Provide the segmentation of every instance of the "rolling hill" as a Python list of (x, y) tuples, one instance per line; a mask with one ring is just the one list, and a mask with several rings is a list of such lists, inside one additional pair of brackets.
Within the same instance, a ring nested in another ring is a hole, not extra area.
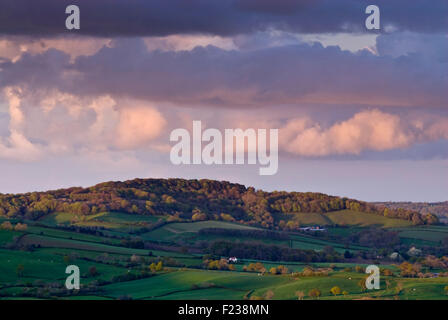
[[(448, 229), (430, 215), (422, 215), (410, 210), (386, 208), (355, 200), (316, 193), (282, 192), (268, 192), (232, 183), (207, 180), (157, 179), (138, 179), (124, 182), (107, 182), (88, 188), (74, 188), (15, 195), (0, 195), (0, 260), (0, 299), (225, 299), (297, 299), (298, 295), (312, 300), (310, 291), (320, 289), (322, 299), (360, 299), (367, 298), (390, 299), (443, 299), (448, 273)], [(383, 273), (381, 290), (368, 292), (358, 285), (365, 277), (364, 268), (371, 263), (379, 264)], [(80, 268), (82, 288), (75, 292), (65, 289), (65, 267), (73, 264)], [(301, 227), (321, 225), (326, 231), (304, 231)], [(410, 247), (417, 247), (422, 254), (418, 257), (407, 255)], [(338, 285), (346, 294), (334, 295), (329, 290)], [(227, 257), (238, 257), (237, 263), (229, 263)], [(399, 260), (390, 259), (391, 253), (398, 253)]]
[[(351, 199), (310, 192), (289, 192), (279, 191), (269, 192), (223, 181), (170, 179), (137, 179), (123, 182), (106, 182), (87, 188), (78, 187), (42, 192), (12, 195), (0, 195), (0, 216), (31, 220), (53, 219), (47, 217), (53, 215), (55, 223), (73, 223), (87, 226), (106, 225), (110, 227), (123, 220), (117, 213), (126, 213), (142, 217), (161, 216), (167, 221), (203, 221), (207, 220), (235, 222), (251, 226), (282, 230), (296, 230), (302, 225), (317, 224), (321, 225), (348, 224), (389, 226), (422, 225), (430, 225), (439, 223), (437, 217), (430, 213), (424, 215), (414, 211), (400, 208), (395, 209)], [(116, 217), (104, 216), (105, 212), (117, 212)], [(139, 218), (126, 217), (131, 221)]]

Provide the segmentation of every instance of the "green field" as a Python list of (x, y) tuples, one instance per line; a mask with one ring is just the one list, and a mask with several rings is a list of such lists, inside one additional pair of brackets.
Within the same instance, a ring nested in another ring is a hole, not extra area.
[(20, 235), (22, 233), (12, 231), (0, 230), (0, 246), (3, 246), (12, 241), (14, 237), (16, 237)]
[(233, 223), (218, 221), (202, 221), (198, 222), (178, 223), (171, 223), (158, 228), (150, 232), (145, 233), (141, 235), (145, 239), (157, 241), (167, 241), (175, 239), (180, 237), (187, 238), (194, 234), (196, 234), (199, 230), (207, 228), (237, 229), (240, 230), (249, 230), (258, 229), (252, 227)]
[(164, 297), (173, 294), (189, 293), (195, 291), (208, 290), (212, 287), (221, 291), (227, 291), (226, 294), (234, 299), (242, 299), (245, 294), (254, 289), (281, 283), (285, 283), (287, 279), (281, 277), (267, 276), (261, 277), (256, 274), (235, 272), (211, 271), (200, 271), (191, 270), (187, 271), (178, 271), (160, 275), (142, 280), (130, 281), (126, 283), (109, 285), (104, 287), (106, 296), (117, 297), (123, 294), (123, 290), (129, 295), (136, 299), (154, 299)]
[(399, 236), (403, 238), (424, 240), (431, 242), (441, 242), (444, 238), (448, 237), (448, 227), (436, 226), (420, 226), (418, 227), (414, 227), (403, 229), (396, 229), (400, 232)]
[(348, 210), (342, 210), (340, 211), (330, 212), (325, 214), (334, 224), (341, 225), (369, 226), (376, 226), (388, 228), (397, 227), (407, 227), (412, 225), (409, 221), (398, 219), (392, 219), (377, 215), (373, 214), (366, 213), (362, 213)]
[[(271, 261), (248, 259), (240, 259), (234, 271), (208, 270), (203, 268), (202, 254), (195, 245), (219, 240), (260, 243), (320, 252), (329, 247), (342, 254), (348, 249), (353, 253), (370, 251), (370, 248), (327, 239), (310, 234), (286, 232), (288, 239), (279, 239), (240, 237), (199, 233), (200, 229), (209, 228), (244, 230), (263, 230), (259, 228), (221, 221), (181, 222), (165, 224), (151, 231), (135, 235), (129, 232), (160, 221), (160, 217), (134, 215), (119, 213), (105, 213), (91, 216), (84, 221), (74, 221), (72, 214), (52, 214), (34, 223), (28, 221), (28, 228), (24, 232), (0, 230), (0, 299), (71, 299), (78, 300), (93, 299), (184, 299), (220, 299), (235, 300), (264, 298), (268, 292), (272, 299), (297, 299), (297, 292), (304, 292), (304, 299), (311, 299), (308, 294), (311, 289), (320, 289), (322, 299), (359, 299), (368, 298), (391, 299), (446, 299), (444, 288), (448, 282), (448, 278), (403, 278), (398, 275), (398, 268), (389, 262), (380, 266), (394, 271), (394, 276), (382, 277), (381, 290), (364, 292), (358, 284), (366, 275), (352, 271), (357, 266), (366, 267), (369, 262), (327, 262)], [(448, 226), (411, 227), (406, 221), (350, 211), (339, 211), (325, 214), (298, 214), (294, 217), (304, 224), (319, 224), (328, 226), (328, 234), (340, 237), (348, 237), (369, 227), (375, 226), (397, 231), (404, 244), (408, 241), (437, 244), (448, 235)], [(65, 269), (70, 263), (80, 267), (82, 288), (80, 292), (66, 291), (63, 286), (66, 278)], [(266, 270), (282, 265), (288, 268), (288, 274), (276, 275), (257, 272), (244, 272), (242, 267), (255, 262), (261, 262)], [(326, 276), (298, 276), (292, 273), (302, 272), (308, 266), (331, 270)], [(129, 241), (136, 238), (157, 246), (150, 249), (129, 248), (123, 245), (123, 240)], [(61, 227), (70, 225), (85, 227), (99, 227), (99, 232), (86, 233)], [(162, 261), (166, 264), (161, 271), (150, 271), (149, 264)], [(329, 291), (334, 286), (340, 287), (347, 294), (334, 296)], [(196, 249), (180, 251), (185, 246)], [(397, 292), (398, 282), (402, 288)], [(96, 273), (90, 273), (93, 267)]]
[[(335, 248), (335, 250), (339, 252), (343, 252), (347, 249), (345, 245), (340, 243), (329, 241), (322, 240), (301, 235), (294, 235), (290, 237), (293, 239), (293, 248), (303, 249), (307, 249), (320, 251), (327, 246), (331, 246)], [(349, 247), (350, 251), (369, 250), (369, 248), (355, 245)]]
[[(2, 262), (0, 265), (0, 283), (4, 284), (7, 283), (13, 284), (31, 282), (38, 280), (48, 281), (52, 282), (65, 280), (65, 269), (67, 265), (63, 258), (63, 255), (57, 255), (53, 253), (36, 251), (37, 252), (28, 252), (0, 249), (0, 258)], [(95, 266), (98, 271), (98, 277), (91, 277), (85, 278), (86, 283), (92, 281), (98, 278), (107, 279), (111, 279), (113, 276), (121, 274), (123, 270), (117, 267), (94, 262), (86, 261), (82, 259), (78, 259), (70, 263), (76, 263), (80, 268), (86, 272), (91, 266)], [(16, 269), (19, 264), (24, 265), (23, 275), (20, 277), (17, 276)]]
[(105, 212), (87, 216), (81, 218), (74, 214), (63, 212), (50, 214), (39, 220), (39, 222), (50, 226), (55, 226), (59, 224), (64, 225), (71, 225), (85, 227), (102, 227), (114, 230), (127, 231), (144, 226), (150, 225), (166, 218), (161, 216), (149, 216), (137, 215), (115, 212)]
[(359, 227), (375, 226), (389, 228), (408, 227), (413, 225), (409, 221), (398, 219), (393, 219), (374, 214), (359, 212), (348, 210), (340, 210), (326, 213), (291, 213), (290, 216), (302, 226), (309, 226), (313, 225), (330, 226), (336, 225), (343, 226), (361, 226)]

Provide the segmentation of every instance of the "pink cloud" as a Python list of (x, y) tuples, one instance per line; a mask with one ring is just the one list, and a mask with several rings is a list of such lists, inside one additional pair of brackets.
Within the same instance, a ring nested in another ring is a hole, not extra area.
[(117, 138), (116, 143), (119, 148), (127, 149), (131, 149), (139, 147), (156, 138), (161, 132), (166, 125), (166, 121), (160, 112), (153, 108), (145, 106), (138, 106), (138, 105), (120, 109), (120, 118), (117, 129)]
[(362, 111), (354, 115), (350, 119), (336, 123), (327, 128), (323, 128), (319, 123), (314, 123), (308, 118), (302, 118), (291, 120), (280, 132), (280, 141), (283, 150), (301, 156), (325, 156), (337, 154), (353, 154), (358, 155), (365, 150), (381, 151), (406, 148), (418, 143), (448, 138), (448, 118), (441, 118), (428, 122), (421, 122), (414, 119), (402, 119), (397, 115), (384, 112), (375, 109)]

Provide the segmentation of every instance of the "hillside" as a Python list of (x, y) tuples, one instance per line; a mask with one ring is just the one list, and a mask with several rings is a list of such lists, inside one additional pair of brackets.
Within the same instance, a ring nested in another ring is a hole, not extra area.
[[(267, 192), (232, 183), (207, 180), (155, 179), (138, 179), (124, 182), (107, 182), (88, 188), (72, 188), (37, 193), (0, 195), (0, 257), (4, 263), (0, 265), (0, 299), (235, 299), (242, 300), (267, 298), (281, 299), (314, 298), (310, 292), (319, 289), (323, 299), (352, 299), (371, 298), (373, 294), (360, 285), (365, 277), (365, 267), (373, 263), (380, 267), (383, 282), (380, 290), (374, 292), (377, 299), (446, 299), (445, 290), (448, 274), (448, 226), (430, 225), (438, 221), (432, 217), (402, 209), (390, 209), (351, 199), (335, 197), (319, 193)], [(82, 288), (71, 292), (65, 288), (66, 266), (74, 264), (80, 268)], [(301, 230), (300, 226), (317, 225), (325, 226), (325, 232)], [(334, 295), (330, 290), (337, 285), (345, 294)], [(229, 257), (237, 257), (237, 261), (230, 261)], [(409, 253), (419, 252), (418, 257)]]
[(436, 202), (432, 203), (424, 202), (379, 202), (374, 204), (388, 207), (394, 209), (401, 208), (418, 212), (422, 214), (426, 214), (430, 213), (435, 215), (443, 221), (448, 222), (448, 200), (443, 202)]
[[(352, 199), (332, 196), (319, 193), (286, 192), (282, 191), (267, 192), (238, 184), (223, 181), (170, 179), (136, 179), (122, 182), (106, 182), (87, 188), (76, 187), (43, 192), (0, 195), (0, 216), (11, 218), (24, 218), (30, 220), (38, 220), (54, 212), (76, 215), (79, 219), (105, 212), (122, 212), (147, 216), (165, 216), (168, 221), (187, 221), (220, 220), (267, 228), (294, 230), (305, 224), (338, 224), (339, 218), (334, 220), (329, 217), (340, 211), (362, 214), (366, 214), (370, 224), (384, 225), (384, 218), (404, 220), (414, 225), (437, 224), (439, 219), (433, 214), (424, 215), (414, 211), (400, 208), (394, 209)], [(342, 220), (343, 225), (352, 221), (354, 217)], [(374, 214), (383, 222), (377, 222), (371, 218)], [(367, 224), (360, 220), (360, 224)]]

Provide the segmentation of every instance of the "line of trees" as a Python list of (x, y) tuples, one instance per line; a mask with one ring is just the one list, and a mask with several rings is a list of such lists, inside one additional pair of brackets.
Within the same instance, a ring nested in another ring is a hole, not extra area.
[(229, 236), (237, 238), (245, 237), (252, 238), (268, 239), (277, 240), (289, 240), (288, 234), (282, 233), (277, 231), (265, 230), (249, 229), (245, 230), (241, 229), (236, 229), (214, 228), (205, 228), (198, 231), (199, 235), (210, 235), (225, 236)]
[(295, 249), (273, 245), (268, 245), (260, 243), (242, 242), (233, 242), (221, 240), (218, 240), (211, 243), (207, 249), (207, 253), (216, 256), (222, 256), (226, 257), (233, 256), (244, 259), (249, 259), (275, 261), (288, 261), (311, 262), (329, 262), (342, 261), (344, 258), (339, 254), (333, 250), (325, 250), (318, 252), (310, 250)]

